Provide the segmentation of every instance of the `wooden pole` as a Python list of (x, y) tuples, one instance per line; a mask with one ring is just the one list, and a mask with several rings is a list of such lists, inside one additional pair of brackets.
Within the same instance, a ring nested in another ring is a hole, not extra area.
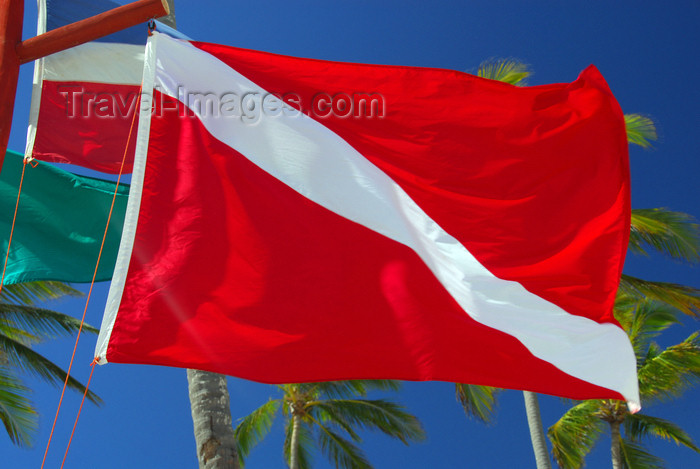
[(0, 0), (0, 170), (1, 170), (10, 134), (20, 63), (16, 51), (16, 47), (21, 41), (22, 37), (23, 15), (24, 0)]
[(175, 13), (175, 9), (174, 0), (167, 0), (169, 11), (169, 15), (159, 18), (160, 22), (174, 29), (177, 29)]
[(169, 14), (167, 0), (140, 0), (48, 32), (20, 43), (17, 48), (17, 53), (21, 64), (26, 63), (37, 59), (108, 35), (146, 21), (152, 18), (157, 18)]

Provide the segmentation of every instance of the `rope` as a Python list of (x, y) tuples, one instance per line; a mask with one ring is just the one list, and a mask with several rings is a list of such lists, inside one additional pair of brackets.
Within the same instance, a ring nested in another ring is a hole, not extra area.
[(89, 389), (90, 383), (95, 369), (95, 365), (99, 362), (99, 357), (95, 357), (95, 358), (91, 364), (91, 370), (79, 408), (76, 417), (71, 433), (64, 456), (61, 465), (61, 469), (63, 469), (68, 453), (77, 425), (83, 406), (85, 400)]
[[(85, 305), (70, 362), (69, 364), (54, 420), (47, 444), (41, 467), (43, 469), (51, 442), (64, 396), (74, 360), (80, 336), (89, 304), (105, 243), (111, 218), (118, 193), (119, 186), (123, 171), (134, 126), (135, 120), (140, 104), (140, 100), (142, 89), (140, 86), (138, 93), (126, 144), (119, 171), (105, 229), (97, 259), (95, 268), (87, 296)], [(66, 456), (70, 445), (70, 440), (66, 452)]]
[(11, 230), (9, 235), (7, 251), (1, 276), (0, 277), (0, 295), (2, 292), (10, 252), (11, 244), (17, 217), (19, 204), (20, 200), (20, 196), (22, 191), (23, 182), (25, 174), (26, 166), (31, 160), (31, 158), (25, 157), (23, 161), (22, 169), (18, 191), (15, 209), (11, 226)]

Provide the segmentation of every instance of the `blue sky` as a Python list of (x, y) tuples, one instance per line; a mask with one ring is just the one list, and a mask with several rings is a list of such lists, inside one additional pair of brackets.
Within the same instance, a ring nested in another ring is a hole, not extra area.
[[(176, 10), (179, 29), (194, 39), (298, 56), (341, 61), (421, 66), (474, 71), (480, 62), (491, 57), (515, 57), (532, 65), (534, 72), (530, 84), (572, 81), (591, 62), (601, 70), (625, 112), (647, 113), (658, 123), (661, 138), (652, 151), (631, 148), (632, 200), (634, 208), (667, 207), (699, 216), (700, 130), (700, 92), (694, 81), (700, 74), (700, 5), (697, 1), (653, 2), (570, 2), (478, 1), (474, 2), (350, 1), (295, 1), (222, 2), (178, 0)], [(91, 388), (105, 400), (103, 407), (85, 406), (65, 466), (76, 468), (196, 468), (194, 440), (184, 370), (144, 366), (112, 364), (96, 369)], [(426, 442), (408, 447), (378, 435), (367, 434), (364, 447), (376, 468), (534, 467), (521, 392), (508, 390), (502, 394), (496, 424), (488, 427), (466, 419), (454, 396), (454, 386), (447, 383), (406, 383), (397, 398), (422, 420), (429, 437)], [(3, 463), (6, 467), (39, 467), (61, 391), (28, 378), (42, 420), (34, 449), (18, 449), (2, 437)], [(625, 272), (645, 278), (700, 286), (699, 268), (653, 256), (628, 258)], [(643, 411), (675, 421), (700, 441), (700, 424), (696, 419), (700, 388), (671, 403), (646, 407)], [(234, 419), (245, 415), (275, 394), (275, 388), (232, 378), (228, 380)], [(22, 66), (9, 149), (23, 150), (33, 66)], [(46, 467), (59, 467), (76, 413), (79, 396), (69, 392), (64, 402)], [(247, 467), (283, 468), (281, 428), (275, 427), (271, 436), (253, 454)], [(650, 447), (673, 468), (700, 467), (700, 455), (666, 442), (655, 442)], [(85, 336), (80, 343), (73, 374), (86, 381), (96, 338)], [(62, 340), (37, 347), (58, 363), (67, 366), (74, 342)], [(540, 397), (545, 428), (554, 423), (569, 405), (555, 397)], [(99, 325), (108, 285), (98, 284), (87, 315), (88, 322)], [(699, 322), (690, 319), (658, 340), (663, 346), (678, 342), (699, 328)], [(588, 460), (588, 467), (609, 467), (609, 439), (604, 436)], [(53, 304), (52, 308), (80, 317), (85, 300), (72, 300)], [(36, 13), (34, 2), (26, 2), (25, 37), (34, 36)], [(319, 454), (316, 467), (330, 467)]]

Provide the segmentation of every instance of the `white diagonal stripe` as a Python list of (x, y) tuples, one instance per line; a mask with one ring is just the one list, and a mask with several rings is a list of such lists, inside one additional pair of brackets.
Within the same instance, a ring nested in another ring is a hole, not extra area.
[[(428, 216), (397, 184), (336, 134), (320, 123), (300, 113), (292, 116), (281, 113), (275, 117), (263, 117), (253, 124), (237, 115), (223, 116), (206, 111), (197, 113), (201, 122), (214, 137), (232, 147), (262, 169), (309, 199), (334, 212), (413, 249), (467, 314), (478, 322), (516, 337), (537, 357), (578, 378), (621, 393), (634, 408), (639, 405), (635, 357), (626, 334), (614, 324), (601, 324), (586, 318), (570, 314), (559, 307), (529, 292), (519, 283), (497, 278), (476, 260), (469, 251)], [(211, 55), (185, 42), (157, 35), (158, 51), (155, 82), (162, 92), (182, 100), (183, 90), (206, 91), (220, 97), (232, 93), (239, 97), (268, 95), (266, 91)]]

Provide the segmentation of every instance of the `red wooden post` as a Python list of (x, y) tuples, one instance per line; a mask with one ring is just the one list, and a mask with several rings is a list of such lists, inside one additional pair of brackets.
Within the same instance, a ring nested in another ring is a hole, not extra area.
[(0, 0), (0, 170), (4, 159), (10, 132), (20, 64), (16, 49), (22, 38), (23, 14), (24, 0)]

